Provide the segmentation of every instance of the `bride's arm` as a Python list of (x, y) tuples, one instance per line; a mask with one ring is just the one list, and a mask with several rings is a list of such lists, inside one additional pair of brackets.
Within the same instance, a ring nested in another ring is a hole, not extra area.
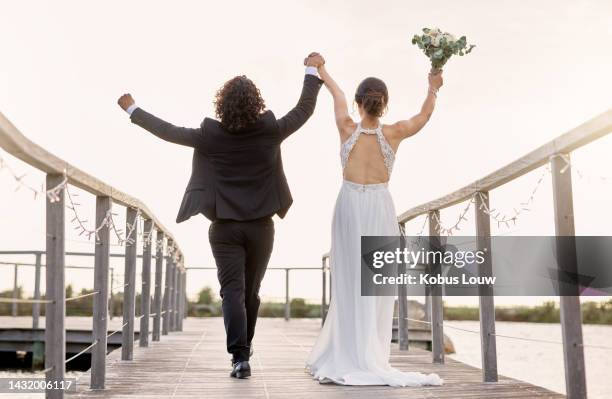
[(335, 119), (337, 127), (341, 135), (344, 136), (346, 132), (350, 130), (350, 125), (354, 123), (349, 114), (348, 107), (345, 94), (334, 80), (326, 69), (325, 65), (321, 65), (318, 70), (321, 78), (324, 82), (324, 84), (331, 94), (333, 99)]
[(407, 120), (401, 120), (393, 125), (393, 132), (396, 139), (402, 140), (415, 134), (421, 130), (429, 120), (434, 110), (437, 92), (443, 83), (442, 73), (441, 71), (435, 74), (431, 73), (429, 75), (429, 86), (427, 96), (423, 104), (419, 113)]

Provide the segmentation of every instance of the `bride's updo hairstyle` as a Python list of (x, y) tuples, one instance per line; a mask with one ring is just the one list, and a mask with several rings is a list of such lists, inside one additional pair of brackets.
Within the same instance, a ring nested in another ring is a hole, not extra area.
[(376, 117), (381, 117), (387, 109), (388, 101), (389, 100), (387, 86), (382, 80), (374, 77), (368, 77), (361, 82), (358, 87), (355, 94), (355, 101), (368, 115)]

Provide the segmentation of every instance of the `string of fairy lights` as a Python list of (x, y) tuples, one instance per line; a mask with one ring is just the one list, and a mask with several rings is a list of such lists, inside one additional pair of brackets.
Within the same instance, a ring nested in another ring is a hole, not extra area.
[[(94, 237), (96, 241), (100, 240), (99, 232), (106, 227), (112, 232), (120, 246), (133, 245), (136, 241), (136, 237), (139, 237), (145, 248), (153, 243), (154, 229), (144, 232), (144, 220), (141, 211), (137, 208), (134, 223), (126, 223), (126, 231), (118, 227), (114, 219), (119, 215), (109, 210), (98, 226), (88, 227), (89, 221), (85, 218), (81, 217), (78, 209), (81, 205), (78, 201), (79, 194), (71, 191), (68, 183), (68, 179), (65, 172), (62, 181), (53, 187), (45, 189), (44, 183), (38, 189), (27, 182), (25, 178), (28, 174), (18, 174), (0, 155), (0, 172), (7, 171), (10, 177), (14, 180), (16, 185), (15, 192), (22, 190), (27, 190), (31, 192), (35, 200), (39, 198), (44, 194), (50, 202), (54, 203), (60, 201), (62, 192), (66, 193), (66, 207), (71, 213), (70, 223), (78, 236), (90, 241)], [(167, 255), (172, 257), (175, 262), (180, 261), (180, 254), (175, 244), (169, 241), (165, 247)], [(155, 250), (164, 253), (164, 239), (155, 239)], [(136, 231), (138, 236), (133, 236)]]
[[(137, 210), (136, 223), (132, 224), (126, 223), (127, 231), (124, 238), (124, 231), (116, 226), (114, 219), (117, 214), (109, 211), (99, 226), (92, 228), (87, 227), (88, 221), (80, 217), (77, 208), (80, 204), (73, 199), (79, 195), (70, 191), (67, 178), (54, 187), (44, 190), (44, 184), (39, 190), (25, 181), (26, 174), (19, 175), (0, 155), (0, 171), (6, 170), (16, 183), (16, 191), (25, 189), (33, 193), (34, 199), (38, 198), (43, 191), (52, 203), (60, 200), (60, 193), (65, 190), (68, 201), (67, 207), (73, 214), (71, 221), (79, 236), (83, 236), (89, 240), (93, 237), (99, 239), (98, 232), (107, 226), (115, 235), (119, 245), (131, 245), (136, 241), (132, 236), (136, 230), (145, 247), (152, 244), (153, 238), (153, 230), (145, 233), (144, 228), (136, 229), (138, 223), (144, 223), (140, 210)], [(527, 199), (522, 202), (509, 213), (495, 208), (489, 208), (486, 204), (487, 194), (478, 191), (469, 199), (457, 218), (456, 222), (449, 227), (443, 225), (437, 213), (433, 213), (431, 217), (435, 225), (435, 231), (442, 235), (450, 236), (461, 230), (461, 224), (468, 219), (467, 214), (475, 203), (477, 195), (480, 200), (479, 209), (483, 210), (497, 224), (498, 228), (504, 227), (509, 228), (515, 225), (519, 217), (526, 212), (530, 211), (536, 196), (546, 177), (551, 171), (550, 166), (546, 165), (542, 171)], [(560, 173), (564, 173), (570, 166), (581, 180), (591, 177), (573, 166), (568, 156), (564, 154), (555, 154), (566, 162)], [(174, 244), (170, 243), (167, 247), (167, 253), (172, 254), (174, 260), (178, 260), (180, 256)], [(428, 213), (418, 234), (421, 237), (430, 218)], [(155, 241), (155, 250), (163, 250), (164, 244), (163, 239)], [(612, 177), (596, 176), (597, 180), (603, 182), (612, 182)]]
[[(468, 220), (466, 216), (474, 203), (475, 205), (477, 196), (480, 201), (479, 209), (490, 216), (491, 220), (497, 223), (497, 228), (510, 228), (516, 225), (518, 218), (525, 213), (531, 211), (537, 193), (543, 184), (545, 178), (551, 174), (550, 166), (546, 165), (542, 170), (527, 199), (519, 204), (519, 207), (514, 207), (510, 213), (505, 211), (487, 206), (485, 200), (488, 199), (488, 195), (482, 192), (477, 192), (468, 200), (466, 205), (459, 214), (455, 223), (449, 227), (445, 227), (436, 213), (433, 213), (431, 217), (435, 225), (434, 229), (441, 235), (446, 235), (450, 236), (460, 230), (461, 223)], [(566, 162), (560, 173), (564, 173), (571, 167), (572, 169), (580, 179), (593, 178), (579, 169), (574, 167), (567, 155), (563, 154), (556, 154)], [(428, 213), (425, 217), (418, 236), (422, 236), (428, 221), (431, 219)], [(612, 182), (612, 177), (596, 176), (594, 178), (600, 182)]]
[[(456, 232), (461, 230), (460, 226), (463, 222), (468, 220), (467, 214), (476, 202), (476, 198), (480, 199), (479, 209), (484, 211), (493, 221), (497, 223), (498, 228), (503, 227), (509, 228), (515, 225), (520, 215), (531, 210), (536, 194), (542, 185), (545, 178), (550, 172), (550, 168), (547, 165), (543, 170), (530, 193), (529, 197), (525, 201), (521, 202), (519, 207), (514, 207), (511, 214), (499, 209), (487, 207), (485, 200), (489, 198), (484, 192), (477, 192), (467, 201), (466, 205), (460, 213), (455, 223), (449, 227), (445, 227), (442, 223), (437, 213), (432, 213), (431, 216), (435, 225), (434, 230), (441, 235), (451, 236)], [(418, 236), (423, 234), (427, 222), (431, 215), (427, 214)]]
[(24, 188), (32, 192), (34, 196), (34, 199), (37, 199), (39, 195), (44, 189), (44, 185), (41, 184), (40, 190), (26, 183), (24, 179), (28, 174), (19, 175), (7, 164), (0, 155), (0, 171), (5, 170), (11, 175), (11, 177), (15, 180), (16, 184), (15, 192), (16, 192)]
[(514, 226), (519, 216), (526, 212), (530, 211), (534, 201), (535, 196), (541, 186), (545, 178), (550, 173), (550, 169), (547, 165), (538, 179), (527, 200), (519, 204), (519, 208), (513, 208), (513, 214), (511, 215), (506, 214), (494, 208), (489, 208), (486, 204), (487, 194), (479, 192), (476, 195), (480, 197), (480, 204), (479, 209), (483, 210), (487, 214), (497, 223), (500, 228), (502, 224), (509, 229), (511, 221)]

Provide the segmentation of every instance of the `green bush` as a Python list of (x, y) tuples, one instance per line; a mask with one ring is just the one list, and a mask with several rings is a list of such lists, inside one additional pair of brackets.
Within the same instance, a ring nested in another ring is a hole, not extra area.
[[(558, 303), (549, 300), (541, 305), (530, 307), (526, 306), (504, 307), (497, 307), (495, 311), (495, 320), (500, 321), (526, 322), (541, 323), (560, 323), (560, 311)], [(612, 299), (605, 302), (595, 302), (591, 301), (582, 303), (581, 307), (582, 319), (584, 324), (612, 324)], [(445, 306), (444, 311), (444, 318), (448, 320), (479, 320), (479, 311), (477, 307), (468, 307), (464, 306), (456, 307)]]

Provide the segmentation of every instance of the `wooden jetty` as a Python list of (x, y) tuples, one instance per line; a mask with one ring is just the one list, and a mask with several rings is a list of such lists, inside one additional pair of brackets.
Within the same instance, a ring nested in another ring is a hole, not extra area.
[(349, 398), (353, 399), (390, 398), (418, 399), (431, 398), (560, 398), (564, 396), (524, 382), (504, 377), (494, 384), (482, 383), (481, 370), (450, 359), (444, 364), (431, 363), (431, 353), (417, 348), (401, 352), (396, 344), (392, 346), (392, 365), (404, 371), (419, 371), (427, 373), (437, 373), (446, 381), (442, 387), (399, 387), (395, 388), (379, 386), (354, 387), (317, 383), (305, 370), (305, 360), (320, 329), (320, 319), (294, 319), (287, 322), (282, 319), (260, 318), (254, 343), (254, 355), (251, 361), (253, 376), (247, 380), (230, 379), (230, 358), (225, 349), (225, 336), (222, 318), (186, 318), (182, 332), (174, 332), (161, 341), (153, 343), (149, 348), (135, 348), (133, 360), (128, 362), (120, 360), (120, 351), (114, 351), (107, 358), (107, 383), (105, 391), (93, 391), (89, 389), (90, 373), (85, 373), (77, 380), (77, 393), (67, 396), (82, 398), (246, 398), (296, 398)]
[[(443, 291), (440, 285), (430, 285), (425, 295), (428, 313), (427, 323), (431, 326), (431, 352), (410, 348), (408, 300), (405, 291), (398, 291), (398, 325), (399, 345), (393, 345), (392, 363), (400, 369), (439, 373), (446, 381), (445, 386), (424, 388), (348, 387), (317, 384), (304, 371), (304, 360), (322, 321), (262, 319), (258, 330), (253, 361), (255, 376), (246, 382), (228, 378), (229, 361), (224, 349), (224, 332), (219, 319), (186, 319), (186, 277), (188, 269), (184, 255), (172, 234), (141, 201), (88, 174), (27, 139), (4, 115), (0, 114), (0, 148), (46, 174), (45, 250), (36, 254), (36, 274), (44, 273), (46, 292), (42, 295), (38, 276), (33, 299), (1, 298), (10, 303), (31, 303), (33, 307), (32, 327), (37, 328), (40, 307), (44, 306), (46, 318), (44, 332), (46, 381), (64, 380), (66, 363), (66, 302), (74, 299), (65, 297), (67, 206), (71, 200), (67, 194), (69, 185), (79, 187), (96, 197), (95, 225), (96, 239), (93, 267), (92, 292), (93, 306), (91, 343), (74, 357), (91, 352), (91, 371), (81, 378), (78, 395), (85, 397), (166, 397), (221, 398), (225, 397), (392, 398), (442, 398), (557, 397), (561, 396), (535, 386), (498, 375), (493, 287), (482, 286), (479, 293), (482, 369), (473, 368), (444, 357)], [(549, 165), (552, 177), (555, 233), (557, 237), (575, 235), (570, 156), (571, 152), (612, 132), (612, 109), (547, 143), (506, 166), (458, 190), (433, 201), (412, 208), (397, 217), (401, 226), (410, 223), (415, 217), (426, 215), (429, 221), (429, 237), (445, 235), (440, 228), (440, 210), (467, 201), (474, 203), (479, 250), (490, 246), (490, 222), (493, 217), (488, 211), (488, 194), (493, 190), (544, 165)], [(587, 398), (579, 291), (573, 290), (560, 298), (566, 390), (569, 399)], [(113, 204), (123, 207), (126, 215), (125, 232), (135, 233), (125, 243), (121, 348), (108, 355), (110, 337), (115, 333), (108, 325), (110, 236)], [(329, 303), (331, 279), (327, 255), (323, 255), (320, 269), (322, 285), (321, 320), (325, 318)], [(576, 247), (562, 247), (566, 272), (576, 270)], [(479, 275), (490, 276), (493, 268), (489, 253)], [(48, 390), (46, 398), (64, 398), (64, 391)], [(135, 307), (137, 288), (143, 299), (139, 310)], [(138, 233), (138, 218), (143, 219), (143, 240)], [(136, 268), (142, 275), (142, 286), (136, 287)], [(136, 322), (140, 324), (140, 339), (135, 343)], [(137, 253), (139, 244), (142, 248), (141, 262)], [(431, 271), (435, 273), (441, 265), (436, 265)]]
[[(44, 349), (45, 329), (40, 327), (32, 327), (32, 318), (28, 316), (0, 316), (0, 353), (21, 352), (31, 353), (33, 359), (44, 359), (44, 354), (39, 352)], [(90, 317), (80, 316), (69, 316), (65, 318), (66, 344), (66, 356), (70, 357), (78, 353), (92, 354), (88, 348), (93, 341), (93, 321)], [(411, 347), (431, 350), (431, 330), (429, 326), (418, 323), (411, 323), (409, 329), (410, 343)], [(107, 338), (107, 350), (111, 351), (121, 347), (123, 340), (122, 319), (116, 317), (108, 321), (108, 331), (113, 334)], [(398, 342), (398, 331), (397, 320), (394, 320), (392, 328), (392, 342)], [(134, 329), (134, 341), (140, 341), (140, 326), (137, 322)], [(447, 353), (454, 351), (452, 343), (447, 337)], [(41, 322), (44, 326), (45, 318), (39, 316)], [(33, 364), (34, 370), (41, 367), (37, 364)]]

